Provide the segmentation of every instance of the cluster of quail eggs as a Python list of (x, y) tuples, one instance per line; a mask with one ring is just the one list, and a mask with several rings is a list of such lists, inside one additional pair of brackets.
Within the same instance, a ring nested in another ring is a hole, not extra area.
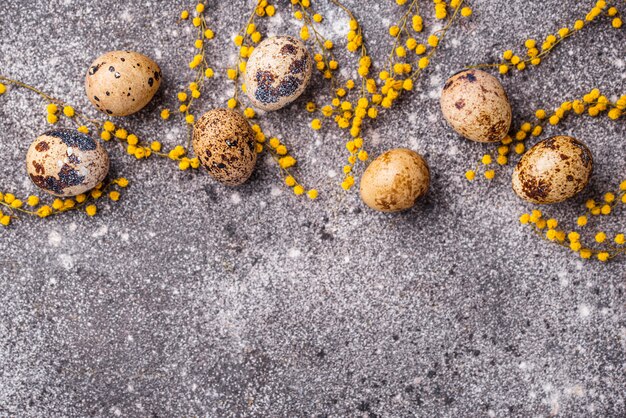
[[(105, 179), (109, 169), (109, 156), (101, 143), (90, 136), (74, 130), (64, 129), (55, 129), (38, 136), (31, 145), (26, 156), (26, 170), (34, 184), (50, 194), (63, 197), (70, 197), (87, 192)], [(162, 77), (160, 68), (154, 61), (142, 54), (130, 51), (113, 51), (100, 56), (89, 66), (85, 80), (85, 90), (89, 99), (98, 110), (110, 116), (125, 116), (138, 112), (149, 103), (159, 88)]]
[[(556, 136), (539, 142), (524, 154), (514, 170), (512, 182), (514, 192), (521, 198), (532, 203), (543, 204), (557, 203), (572, 197), (584, 189), (588, 183), (593, 169), (593, 159), (590, 150), (579, 140), (566, 136)], [(444, 85), (440, 101), (442, 113), (453, 129), (462, 136), (473, 141), (482, 142), (499, 142), (507, 135), (511, 124), (511, 107), (505, 91), (496, 78), (480, 70), (470, 69), (458, 73), (449, 78)]]
[[(247, 62), (245, 74), (246, 94), (251, 102), (257, 109), (268, 111), (281, 109), (295, 100), (304, 92), (310, 80), (313, 66), (313, 62), (310, 54), (302, 42), (290, 36), (276, 36), (265, 39), (254, 50)], [(193, 148), (202, 165), (211, 177), (224, 184), (232, 186), (244, 183), (251, 175), (254, 169), (257, 157), (255, 149), (255, 135), (245, 117), (233, 110), (219, 108), (208, 111), (196, 122), (193, 132)]]
[[(108, 173), (109, 157), (102, 145), (90, 136), (71, 130), (58, 129), (44, 133), (33, 142), (27, 154), (26, 163), (29, 176), (36, 185), (53, 195), (72, 196), (86, 192), (102, 181)], [(513, 174), (513, 189), (518, 196), (532, 203), (553, 203), (562, 201), (580, 192), (588, 183), (593, 167), (592, 153), (582, 142), (568, 136), (558, 136), (539, 142), (522, 157)], [(511, 126), (512, 112), (505, 90), (496, 78), (483, 71), (472, 69), (456, 73), (445, 82), (440, 99), (442, 113), (452, 128), (463, 137), (476, 142), (499, 142), (506, 136)], [(246, 93), (254, 107), (266, 111), (278, 110), (293, 102), (304, 92), (311, 78), (313, 62), (310, 54), (301, 41), (289, 36), (274, 36), (262, 41), (250, 56), (245, 73)], [(163, 76), (158, 65), (145, 55), (130, 51), (111, 51), (99, 57), (89, 66), (85, 81), (85, 93), (96, 108), (110, 116), (126, 116), (140, 111), (152, 100), (160, 85)], [(252, 175), (256, 162), (255, 135), (245, 117), (236, 110), (217, 108), (207, 112), (195, 123), (193, 131), (193, 147), (196, 155), (210, 176), (223, 184), (232, 186), (244, 183)], [(428, 191), (430, 180), (429, 166), (423, 157), (414, 151), (400, 148), (387, 151), (371, 162), (360, 180), (360, 195), (364, 203), (372, 209), (384, 212), (395, 212), (409, 209)]]

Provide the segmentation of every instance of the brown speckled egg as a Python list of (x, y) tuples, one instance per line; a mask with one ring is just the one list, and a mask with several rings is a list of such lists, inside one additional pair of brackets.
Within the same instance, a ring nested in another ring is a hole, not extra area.
[(511, 108), (506, 94), (500, 82), (493, 76), (483, 71), (471, 69), (459, 72), (448, 79), (444, 86), (440, 100), (441, 109), (445, 118), (457, 133), (468, 139), (480, 142), (498, 142), (506, 136), (510, 128), (512, 116)]
[(376, 158), (368, 167), (362, 176), (360, 183), (360, 194), (363, 201), (372, 209), (385, 212), (393, 212), (405, 210), (414, 206), (416, 200), (428, 191), (430, 180), (429, 168), (422, 156), (412, 150), (399, 148), (388, 151)]
[(90, 137), (75, 130), (65, 129), (57, 129), (45, 133), (38, 137), (31, 145), (27, 153), (26, 162), (27, 171), (32, 181), (39, 187), (52, 195), (67, 197), (74, 196), (88, 191), (104, 180), (109, 170), (109, 155), (99, 142)]
[(512, 182), (515, 193), (521, 198), (530, 202), (541, 204), (557, 203), (572, 197), (581, 191), (588, 184), (593, 168), (593, 161), (591, 152), (584, 144), (574, 138), (566, 136), (556, 136), (537, 143), (525, 154), (515, 168)]
[(245, 117), (236, 111), (219, 108), (207, 112), (194, 124), (193, 137), (193, 146), (195, 154), (211, 176), (218, 181), (231, 186), (242, 184), (249, 178), (254, 169), (257, 157), (255, 134)]
[(248, 60), (245, 73), (246, 93), (255, 107), (265, 110), (277, 110), (297, 99), (305, 89), (310, 79), (313, 65), (311, 57), (303, 43), (295, 38), (288, 36), (277, 36), (268, 38), (259, 44), (254, 50)]
[(161, 71), (158, 65), (151, 59), (139, 53), (130, 51), (111, 51), (97, 58), (88, 69), (85, 81), (86, 94), (94, 106), (101, 111), (111, 116), (126, 116), (137, 112), (147, 105), (159, 88), (161, 77)]

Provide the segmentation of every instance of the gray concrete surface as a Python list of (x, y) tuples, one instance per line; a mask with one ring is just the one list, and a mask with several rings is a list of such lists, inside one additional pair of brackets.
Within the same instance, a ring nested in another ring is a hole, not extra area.
[[(474, 17), (455, 28), (415, 93), (366, 129), (371, 155), (402, 145), (425, 154), (433, 170), (431, 193), (412, 212), (396, 215), (375, 214), (363, 206), (355, 193), (342, 193), (336, 175), (345, 157), (342, 137), (333, 129), (312, 133), (302, 99), (293, 107), (262, 117), (267, 130), (284, 139), (301, 162), (298, 175), (322, 193), (316, 203), (295, 197), (283, 187), (274, 165), (261, 161), (250, 183), (236, 189), (222, 188), (205, 175), (183, 172), (156, 160), (134, 162), (109, 143), (114, 175), (125, 175), (133, 182), (118, 204), (106, 205), (93, 220), (77, 213), (46, 220), (23, 220), (0, 232), (0, 417), (133, 416), (171, 417), (192, 416), (546, 417), (625, 417), (626, 358), (625, 257), (607, 264), (581, 262), (574, 254), (537, 238), (516, 223), (519, 214), (532, 208), (512, 195), (509, 169), (490, 184), (467, 185), (461, 175), (488, 147), (461, 140), (443, 123), (436, 96), (446, 76), (468, 64), (489, 60), (528, 36), (539, 37), (587, 13), (592, 1), (560, 0), (494, 2), (473, 0)], [(83, 76), (90, 61), (111, 49), (134, 49), (154, 57), (162, 67), (165, 81), (158, 98), (144, 111), (123, 121), (134, 130), (171, 146), (184, 136), (183, 124), (158, 122), (154, 109), (174, 106), (176, 89), (189, 81), (193, 34), (176, 23), (178, 11), (192, 2), (142, 1), (5, 0), (0, 8), (0, 73), (32, 83), (93, 113), (83, 90)], [(598, 87), (611, 96), (625, 91), (625, 32), (611, 29), (606, 20), (564, 44), (539, 68), (503, 79), (518, 122), (541, 106), (553, 106)], [(548, 210), (572, 222), (585, 200), (615, 187), (626, 175), (623, 122), (574, 118), (547, 132), (571, 134), (588, 143), (597, 161), (591, 184), (582, 195)], [(22, 161), (32, 139), (47, 128), (40, 99), (21, 90), (0, 97), (1, 191), (33, 192)], [(218, 70), (233, 61), (234, 50), (228, 40), (247, 16), (251, 1), (214, 2), (208, 7), (217, 35), (210, 58)], [(380, 62), (390, 49), (385, 27), (401, 15), (391, 1), (347, 1), (362, 20), (373, 56)], [(298, 28), (281, 0), (278, 15), (262, 26), (274, 34), (297, 34)], [(223, 103), (230, 88), (222, 71), (201, 102), (205, 110)], [(626, 228), (623, 209), (600, 226), (613, 233)], [(305, 96), (313, 99), (326, 92), (318, 74)], [(340, 44), (344, 25), (328, 25), (327, 33)], [(329, 18), (341, 16), (324, 0), (318, 7)]]

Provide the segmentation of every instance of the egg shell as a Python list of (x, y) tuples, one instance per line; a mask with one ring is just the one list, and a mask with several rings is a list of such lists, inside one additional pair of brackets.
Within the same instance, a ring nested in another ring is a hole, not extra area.
[(593, 159), (590, 150), (581, 142), (569, 136), (555, 136), (538, 143), (525, 153), (514, 170), (512, 181), (513, 188), (516, 194), (523, 199), (533, 203), (544, 204), (557, 203), (572, 197), (584, 189), (588, 183), (593, 170)]
[(250, 176), (254, 169), (257, 157), (255, 147), (256, 143), (255, 134), (245, 117), (236, 111), (219, 108), (207, 112), (194, 124), (193, 137), (193, 146), (195, 154), (211, 176), (221, 183), (232, 186), (244, 183)]
[(467, 139), (479, 142), (498, 142), (506, 136), (510, 128), (512, 117), (511, 107), (507, 95), (499, 81), (491, 75), (483, 71), (472, 69), (457, 73), (448, 79), (444, 86), (440, 100), (441, 109), (445, 118), (455, 131)]
[(28, 150), (26, 158), (26, 167), (29, 175), (34, 184), (49, 193), (57, 196), (68, 197), (87, 192), (105, 179), (109, 169), (109, 158), (108, 154), (99, 141), (77, 131), (68, 129), (59, 129), (49, 131), (37, 137)]
[(97, 58), (89, 67), (85, 80), (85, 89), (88, 98), (97, 109), (111, 116), (126, 116), (137, 112), (148, 104), (159, 88), (162, 76), (159, 66), (152, 60), (146, 56), (136, 52), (128, 51), (111, 51)]
[(375, 210), (386, 212), (393, 212), (405, 210), (411, 208), (419, 197), (423, 196), (428, 191), (430, 180), (429, 167), (421, 155), (412, 150), (400, 148), (387, 151), (374, 160), (365, 171), (360, 182), (360, 195), (365, 204)]
[(289, 36), (268, 37), (256, 47), (250, 56), (246, 66), (245, 76), (246, 90), (247, 95), (255, 107), (264, 110), (276, 110), (285, 106), (298, 98), (306, 88), (310, 80), (313, 66), (312, 59), (304, 44), (297, 39)]

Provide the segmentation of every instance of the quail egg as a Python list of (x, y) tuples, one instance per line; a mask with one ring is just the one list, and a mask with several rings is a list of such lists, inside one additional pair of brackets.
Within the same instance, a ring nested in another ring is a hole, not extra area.
[(428, 191), (430, 180), (429, 168), (423, 157), (414, 151), (400, 148), (387, 151), (375, 159), (368, 167), (362, 176), (360, 183), (360, 195), (365, 204), (375, 210), (386, 212), (393, 212), (405, 210), (411, 208), (419, 197), (423, 196)]
[(248, 60), (245, 73), (246, 93), (255, 107), (264, 110), (278, 110), (295, 100), (302, 94), (310, 80), (313, 66), (311, 57), (304, 44), (295, 38), (288, 36), (278, 36), (268, 38), (260, 43), (254, 50)]
[(232, 186), (244, 183), (253, 172), (257, 158), (255, 134), (245, 117), (238, 112), (228, 109), (219, 108), (207, 112), (195, 123), (193, 133), (193, 147), (196, 155), (211, 177), (224, 184)]
[(66, 129), (58, 129), (49, 131), (37, 137), (28, 150), (26, 158), (26, 167), (29, 175), (34, 184), (49, 193), (57, 196), (68, 197), (77, 195), (88, 191), (104, 180), (109, 170), (109, 155), (99, 142), (87, 135), (74, 130)]
[(441, 110), (445, 118), (455, 131), (467, 139), (479, 142), (497, 142), (503, 139), (507, 134), (511, 126), (512, 113), (508, 98), (500, 82), (493, 76), (483, 71), (471, 69), (456, 73), (446, 81), (440, 99)]
[(159, 66), (152, 60), (146, 56), (136, 52), (128, 51), (111, 51), (97, 58), (88, 69), (85, 81), (85, 87), (88, 98), (97, 109), (111, 116), (126, 116), (137, 112), (146, 106), (158, 90), (162, 76)]
[(538, 143), (525, 153), (514, 170), (512, 181), (513, 189), (518, 196), (527, 201), (540, 204), (547, 204), (560, 202), (572, 197), (584, 189), (588, 183), (593, 169), (593, 159), (590, 150), (581, 142), (574, 138), (567, 136), (555, 136)]

